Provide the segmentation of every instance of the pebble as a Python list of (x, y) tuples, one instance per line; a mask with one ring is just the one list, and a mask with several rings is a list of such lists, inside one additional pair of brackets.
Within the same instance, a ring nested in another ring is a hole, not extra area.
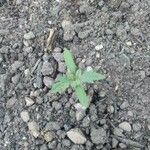
[(62, 139), (62, 144), (65, 146), (69, 147), (71, 144), (71, 142), (69, 140), (65, 139), (63, 141)]
[(39, 129), (40, 129), (38, 124), (35, 122), (33, 121), (28, 123), (28, 127), (31, 132), (31, 133), (36, 139), (40, 134)]
[(123, 134), (123, 130), (119, 128), (116, 127), (116, 129), (115, 127), (113, 132), (115, 136), (116, 135), (121, 137), (125, 136)]
[(15, 104), (17, 101), (17, 99), (13, 97), (9, 99), (6, 104), (6, 108), (12, 108)]
[(131, 129), (131, 125), (127, 122), (125, 122), (127, 121), (123, 122), (119, 124), (119, 128), (120, 128), (125, 131), (130, 132), (132, 128)]
[(84, 39), (88, 37), (91, 31), (92, 30), (87, 30), (85, 31), (80, 31), (78, 32), (78, 36), (80, 39)]
[(50, 63), (46, 61), (44, 63), (43, 61), (42, 70), (41, 71), (44, 76), (49, 75), (51, 75), (53, 73), (54, 69), (51, 63)]
[(131, 41), (127, 41), (126, 43), (128, 46), (132, 46), (132, 42)]
[(60, 129), (61, 128), (58, 122), (48, 122), (45, 127), (45, 129), (46, 131), (51, 130), (55, 130), (56, 131)]
[(126, 101), (124, 102), (120, 105), (121, 110), (122, 109), (124, 109), (128, 107), (129, 105), (128, 101)]
[(84, 127), (88, 127), (90, 124), (90, 119), (87, 115), (83, 120), (82, 123), (83, 128)]
[(44, 85), (48, 87), (49, 88), (51, 88), (54, 82), (53, 78), (52, 78), (45, 76), (43, 79), (43, 81)]
[(20, 74), (16, 74), (16, 75), (11, 78), (13, 79), (11, 79), (14, 84), (17, 84), (18, 83), (20, 78)]
[(4, 54), (8, 54), (9, 50), (10, 49), (6, 46), (4, 46), (0, 48), (0, 53)]
[(119, 147), (122, 149), (124, 149), (128, 147), (123, 143), (119, 143)]
[(101, 44), (96, 46), (95, 45), (95, 50), (99, 51), (99, 50), (103, 49), (103, 45)]
[(47, 146), (48, 145), (44, 144), (40, 146), (40, 150), (48, 150)]
[(26, 105), (27, 106), (31, 106), (35, 103), (34, 102), (31, 98), (27, 97), (25, 97)]
[(66, 71), (66, 67), (64, 62), (58, 62), (58, 71), (62, 73), (65, 73)]
[(35, 38), (35, 36), (33, 32), (31, 31), (25, 34), (24, 35), (24, 39), (29, 40)]
[(46, 142), (50, 142), (54, 139), (55, 135), (53, 132), (46, 132), (44, 135), (44, 140), (45, 138)]
[(127, 113), (129, 117), (130, 116), (133, 117), (134, 115), (132, 111), (128, 111)]
[(22, 111), (20, 114), (21, 117), (24, 122), (28, 122), (30, 118), (29, 115), (28, 111)]
[(56, 148), (57, 144), (57, 142), (55, 141), (50, 142), (48, 143), (48, 147), (50, 150), (54, 150)]
[(111, 105), (107, 107), (107, 111), (111, 114), (114, 113), (114, 109), (115, 110), (113, 106)]
[(60, 62), (64, 61), (63, 54), (64, 53), (53, 53), (53, 55), (54, 59), (58, 62)]
[(132, 126), (134, 131), (140, 131), (141, 129), (141, 124), (139, 123), (134, 123), (133, 126)]
[(15, 61), (11, 66), (11, 70), (15, 72), (16, 71), (18, 71), (16, 70), (23, 66), (23, 62), (21, 61)]
[(114, 137), (112, 140), (112, 148), (116, 148), (118, 144), (118, 139), (117, 141)]
[(80, 129), (76, 128), (69, 130), (67, 133), (68, 138), (74, 143), (77, 144), (83, 144), (87, 141), (85, 137), (81, 131)]
[(82, 120), (85, 116), (86, 115), (84, 110), (77, 110), (76, 113), (76, 120), (78, 121)]
[(92, 128), (91, 131), (90, 135), (91, 137), (92, 142), (95, 144), (104, 144), (106, 141), (106, 131), (102, 128), (101, 127), (97, 129), (96, 128)]

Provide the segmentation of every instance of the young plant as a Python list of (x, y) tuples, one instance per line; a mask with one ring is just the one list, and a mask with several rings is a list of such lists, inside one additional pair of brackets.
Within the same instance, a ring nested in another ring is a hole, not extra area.
[(52, 87), (51, 92), (54, 93), (60, 92), (58, 93), (65, 91), (70, 85), (73, 88), (76, 94), (76, 95), (80, 102), (83, 107), (87, 108), (89, 105), (89, 99), (83, 87), (83, 83), (93, 83), (95, 81), (101, 80), (105, 79), (105, 76), (96, 72), (92, 70), (88, 71), (87, 70), (83, 71), (82, 70), (77, 68), (76, 64), (75, 64), (73, 56), (70, 51), (65, 48), (64, 51), (63, 55), (64, 57), (65, 63), (67, 67), (67, 73), (63, 75), (58, 77), (56, 80), (57, 81)]

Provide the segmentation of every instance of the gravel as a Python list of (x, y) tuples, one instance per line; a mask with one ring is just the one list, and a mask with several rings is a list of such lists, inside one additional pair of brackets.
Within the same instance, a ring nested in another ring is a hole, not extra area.
[(28, 122), (30, 118), (29, 115), (28, 111), (22, 111), (20, 114), (21, 117), (24, 122)]
[(119, 128), (123, 129), (124, 131), (131, 132), (132, 129), (130, 124), (127, 122), (123, 122), (119, 124)]

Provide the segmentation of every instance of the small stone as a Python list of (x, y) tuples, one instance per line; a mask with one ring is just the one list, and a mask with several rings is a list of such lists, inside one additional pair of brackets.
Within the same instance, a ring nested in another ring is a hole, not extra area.
[(124, 102), (120, 105), (121, 110), (122, 109), (124, 109), (128, 107), (129, 105), (128, 101), (126, 101)]
[(85, 30), (87, 31), (82, 31), (78, 32), (78, 36), (80, 39), (84, 39), (88, 37), (91, 31), (92, 30)]
[(131, 125), (127, 122), (125, 122), (127, 121), (123, 122), (119, 124), (119, 128), (123, 129), (125, 131), (130, 132), (132, 128), (131, 129)]
[(64, 146), (65, 146), (69, 147), (71, 144), (72, 143), (68, 140), (64, 139), (62, 142)]
[(119, 143), (120, 148), (123, 149), (127, 148), (127, 146), (123, 143)]
[(100, 91), (99, 94), (100, 97), (103, 98), (106, 96), (106, 92), (104, 91)]
[(71, 129), (71, 130), (67, 132), (67, 135), (72, 142), (76, 144), (84, 144), (86, 141), (86, 139), (84, 135), (83, 134), (80, 129), (76, 128), (75, 129)]
[(134, 115), (132, 111), (128, 111), (127, 114), (132, 117), (134, 116), (132, 115)]
[(64, 62), (59, 62), (58, 65), (58, 71), (62, 73), (65, 73), (66, 71), (66, 67)]
[(150, 124), (147, 125), (148, 129), (149, 131), (150, 129)]
[(49, 88), (51, 88), (54, 82), (53, 78), (52, 78), (45, 76), (43, 80), (44, 85), (48, 87)]
[(52, 150), (56, 149), (57, 143), (56, 141), (51, 141), (53, 142), (49, 142), (48, 147), (50, 150)]
[(50, 142), (54, 139), (55, 135), (53, 132), (46, 132), (44, 135), (44, 140), (45, 138), (46, 142)]
[(107, 111), (111, 114), (114, 113), (114, 109), (115, 110), (113, 106), (111, 105), (107, 107)]
[(30, 118), (29, 115), (30, 114), (26, 111), (22, 111), (20, 114), (21, 117), (24, 122), (28, 122)]
[(32, 135), (36, 138), (40, 135), (39, 128), (38, 124), (35, 122), (33, 121), (28, 123), (28, 127), (31, 132)]
[(134, 123), (133, 126), (132, 126), (134, 131), (140, 131), (141, 129), (141, 124), (139, 123)]
[(57, 53), (61, 53), (62, 51), (63, 50), (59, 47), (55, 47), (53, 51)]
[(58, 62), (60, 62), (64, 61), (63, 54), (64, 53), (53, 53), (53, 55), (54, 59)]
[(88, 127), (90, 124), (90, 118), (88, 116), (84, 118), (82, 122), (82, 126), (84, 127)]
[(9, 50), (10, 49), (6, 46), (4, 46), (0, 48), (0, 53), (4, 54), (8, 54)]
[(61, 128), (58, 122), (48, 122), (45, 127), (45, 129), (46, 131), (51, 130), (57, 131), (58, 130)]
[(31, 98), (27, 97), (25, 97), (26, 105), (27, 106), (31, 106), (35, 103), (34, 102)]
[(99, 50), (103, 49), (103, 45), (101, 44), (96, 46), (95, 45), (95, 50), (99, 51)]
[(112, 147), (115, 148), (116, 148), (118, 144), (118, 139), (117, 141), (114, 137), (112, 140)]
[(42, 70), (41, 71), (44, 76), (47, 75), (51, 75), (53, 73), (54, 69), (51, 63), (47, 62), (43, 62)]
[(102, 128), (101, 127), (97, 129), (96, 128), (92, 128), (91, 130), (91, 134), (90, 134), (92, 142), (95, 144), (104, 144), (106, 141), (106, 131)]
[(35, 36), (33, 32), (31, 31), (25, 34), (24, 35), (24, 39), (29, 40), (35, 38)]
[(44, 144), (40, 146), (40, 150), (48, 150), (47, 146), (48, 145)]
[(128, 46), (132, 46), (132, 42), (131, 41), (127, 41), (126, 43)]
[(12, 77), (12, 81), (15, 85), (16, 84), (18, 83), (20, 78), (20, 74), (18, 74)]
[(15, 61), (11, 66), (12, 71), (15, 71), (13, 72), (18, 71), (16, 70), (23, 66), (23, 62), (21, 61)]
[(78, 121), (82, 120), (85, 115), (85, 111), (83, 110), (79, 110), (81, 111), (77, 110), (76, 113), (76, 120)]
[(115, 128), (113, 132), (115, 136), (116, 135), (122, 137), (123, 135), (123, 130), (119, 128)]
[(17, 99), (13, 97), (9, 99), (6, 104), (6, 108), (12, 108), (15, 104), (17, 101)]

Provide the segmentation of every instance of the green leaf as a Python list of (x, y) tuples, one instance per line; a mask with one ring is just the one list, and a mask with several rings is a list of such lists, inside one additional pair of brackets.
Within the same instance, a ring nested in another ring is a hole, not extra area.
[(101, 80), (105, 79), (105, 76), (96, 72), (92, 70), (88, 71), (84, 71), (84, 72), (81, 77), (81, 81), (87, 83), (93, 83), (95, 81)]
[(66, 88), (68, 88), (70, 84), (70, 82), (67, 77), (66, 75), (60, 77), (59, 75), (59, 78), (56, 80), (58, 80), (52, 87), (51, 92), (53, 93), (62, 92), (66, 90)]
[(76, 72), (76, 68), (77, 68), (74, 61), (73, 56), (69, 50), (65, 48), (64, 49), (64, 57), (65, 63), (69, 72), (74, 73)]
[(81, 68), (80, 70), (79, 68), (76, 72), (76, 77), (80, 79), (80, 78), (82, 74)]
[(87, 108), (89, 105), (89, 99), (86, 94), (85, 91), (81, 86), (77, 86), (75, 89), (75, 91), (76, 95), (80, 102), (83, 107)]

